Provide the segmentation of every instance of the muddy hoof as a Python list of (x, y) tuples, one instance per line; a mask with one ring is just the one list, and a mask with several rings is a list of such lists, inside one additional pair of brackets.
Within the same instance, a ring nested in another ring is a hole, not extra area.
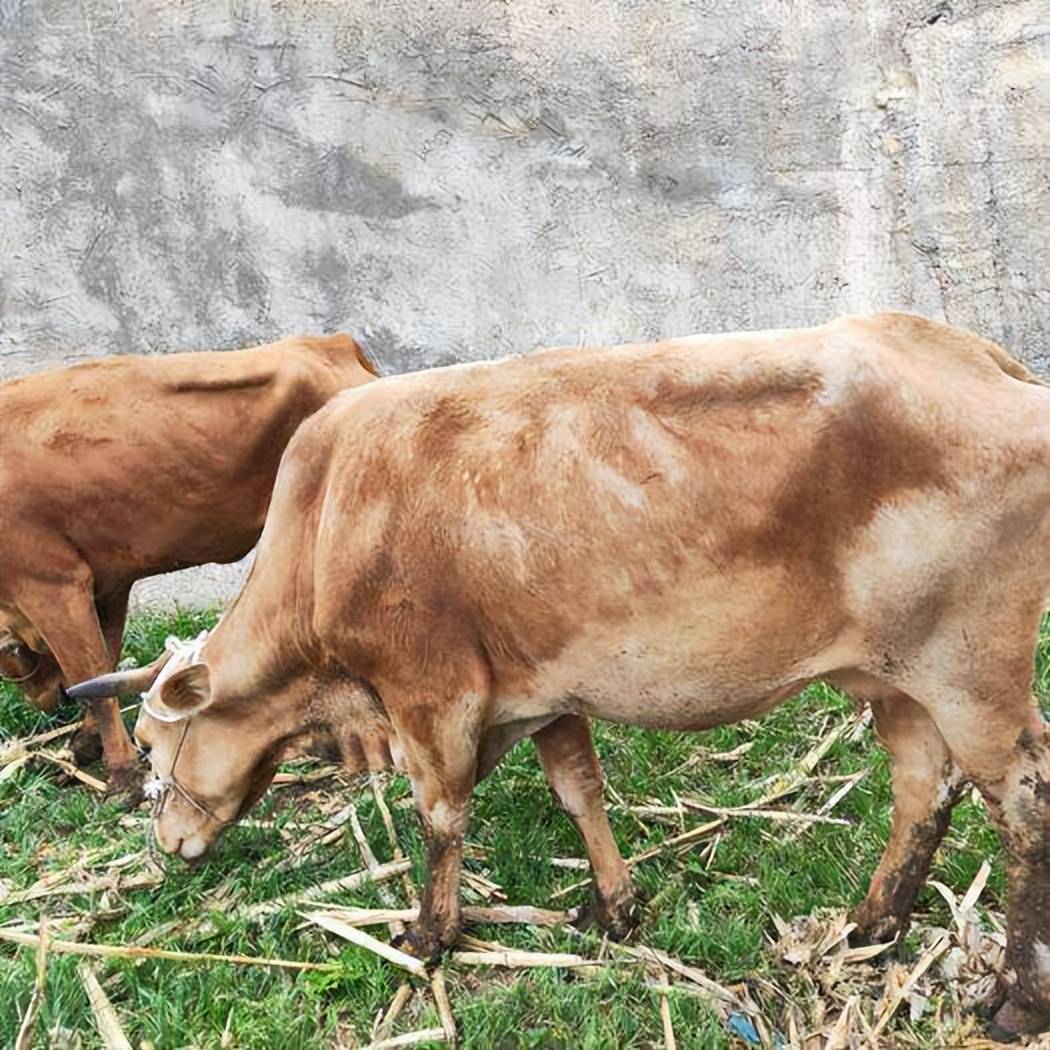
[(862, 916), (856, 916), (851, 919), (858, 924), (850, 933), (848, 940), (850, 947), (865, 947), (873, 945), (890, 943), (896, 940), (898, 944), (904, 939), (909, 923), (894, 916), (885, 916), (873, 919), (867, 919)]
[(120, 801), (125, 808), (130, 810), (136, 808), (143, 799), (143, 778), (141, 769), (135, 765), (128, 767), (115, 767), (108, 773), (106, 798)]
[(447, 947), (439, 936), (432, 931), (421, 929), (415, 926), (410, 926), (405, 932), (396, 936), (391, 942), (392, 946), (422, 961), (428, 965), (432, 965), (439, 962)]
[(626, 939), (637, 927), (638, 918), (634, 888), (629, 886), (626, 889), (608, 897), (602, 897), (594, 892), (589, 903), (581, 909), (575, 924), (578, 929), (586, 930), (597, 926), (610, 940), (618, 942)]
[(1014, 1043), (1019, 1041), (1022, 1036), (1039, 1034), (1050, 1030), (1050, 1012), (1034, 1010), (1016, 1003), (1008, 999), (986, 1026), (986, 1033), (991, 1040), (1001, 1043)]
[(102, 746), (100, 736), (96, 732), (80, 729), (74, 735), (70, 744), (70, 748), (74, 761), (78, 767), (82, 768), (90, 765), (99, 760), (102, 755)]

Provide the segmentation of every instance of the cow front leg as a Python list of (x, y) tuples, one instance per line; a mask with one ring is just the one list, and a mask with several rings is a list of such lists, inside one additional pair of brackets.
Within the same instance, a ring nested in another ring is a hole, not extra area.
[(460, 887), (463, 851), (477, 766), (479, 733), (472, 721), (471, 704), (442, 709), (442, 705), (431, 703), (417, 706), (440, 712), (440, 718), (423, 718), (422, 723), (430, 732), (425, 736), (400, 728), (398, 735), (404, 754), (404, 764), (409, 776), (426, 846), (427, 876), (418, 919), (394, 942), (420, 959), (435, 962), (457, 939), (461, 923)]
[(463, 848), (469, 818), (471, 778), (469, 783), (459, 779), (450, 781), (431, 772), (421, 776), (413, 776), (412, 783), (426, 848), (427, 876), (418, 918), (394, 943), (424, 961), (434, 962), (456, 942), (461, 926), (460, 890)]
[(877, 734), (892, 758), (893, 821), (889, 840), (864, 900), (851, 917), (857, 925), (850, 938), (853, 944), (885, 943), (905, 935), (914, 903), (927, 878), (934, 855), (949, 826), (951, 813), (965, 783), (931, 717), (913, 700), (901, 692), (871, 702)]
[(613, 836), (603, 801), (603, 771), (594, 749), (589, 722), (581, 716), (564, 715), (532, 735), (555, 802), (571, 817), (585, 844), (592, 869), (594, 917), (600, 928), (616, 941), (625, 938), (635, 926), (635, 891), (629, 872)]
[[(93, 598), (90, 571), (80, 564), (62, 573), (69, 583), (33, 582), (25, 585), (19, 596), (19, 606), (43, 637), (59, 666), (64, 683), (71, 684), (112, 671), (115, 662), (103, 633)], [(111, 793), (134, 795), (139, 789), (141, 779), (134, 749), (120, 715), (117, 699), (113, 697), (93, 702), (86, 719), (88, 732), (97, 729), (108, 769), (108, 780)], [(55, 566), (56, 572), (62, 572), (61, 566)]]

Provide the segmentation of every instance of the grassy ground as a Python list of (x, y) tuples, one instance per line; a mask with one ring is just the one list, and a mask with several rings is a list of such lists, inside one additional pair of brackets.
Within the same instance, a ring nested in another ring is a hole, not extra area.
[[(368, 843), (381, 862), (391, 859), (391, 844), (371, 791), (347, 777), (272, 790), (252, 816), (267, 825), (232, 828), (208, 862), (192, 872), (171, 861), (162, 885), (137, 889), (91, 889), (91, 880), (148, 874), (145, 810), (129, 815), (80, 784), (63, 784), (53, 764), (33, 759), (0, 781), (0, 927), (29, 928), (44, 913), (74, 938), (113, 945), (146, 940), (157, 947), (339, 963), (334, 971), (302, 973), (225, 964), (99, 960), (96, 970), (132, 1042), (172, 1047), (350, 1047), (368, 1044), (374, 1019), (389, 1003), (404, 975), (376, 957), (304, 923), (292, 908), (253, 923), (241, 915), (246, 905), (347, 874), (364, 866), (351, 832), (277, 868), (314, 825), (353, 800)], [(783, 966), (768, 950), (774, 915), (789, 917), (858, 902), (885, 842), (889, 820), (888, 762), (868, 730), (855, 742), (837, 741), (804, 786), (779, 805), (813, 813), (842, 782), (833, 777), (871, 770), (833, 811), (850, 825), (817, 824), (804, 828), (757, 818), (733, 818), (712, 853), (709, 838), (680, 855), (669, 851), (637, 866), (636, 883), (647, 902), (635, 941), (665, 951), (725, 984), (774, 982)], [(819, 686), (762, 720), (692, 736), (596, 726), (615, 832), (626, 856), (711, 818), (688, 810), (680, 818), (631, 813), (628, 805), (674, 806), (682, 794), (727, 807), (760, 798), (770, 777), (791, 769), (818, 740), (853, 714), (847, 702)], [(445, 963), (444, 973), (463, 1047), (662, 1047), (660, 999), (642, 966), (512, 971)], [(478, 847), (467, 869), (498, 883), (508, 903), (557, 908), (583, 901), (584, 891), (553, 901), (551, 896), (583, 873), (552, 865), (552, 859), (583, 856), (575, 831), (552, 805), (531, 745), (524, 743), (478, 790), (469, 841)], [(968, 798), (958, 808), (933, 876), (962, 895), (985, 858), (995, 859), (982, 903), (1001, 908), (1003, 883), (998, 846), (980, 807)], [(75, 957), (51, 955), (36, 1045), (45, 1047), (57, 1027), (79, 1034), (85, 1047), (101, 1046)], [(34, 984), (34, 951), (3, 944), (0, 948), (0, 1046), (12, 1046)], [(736, 1047), (712, 1005), (677, 983), (667, 998), (679, 1048)], [(597, 933), (525, 926), (485, 926), (469, 930), (474, 936), (526, 950), (574, 952), (594, 958), (604, 949)], [(169, 631), (186, 637), (211, 622), (208, 616), (182, 614), (176, 621), (139, 617), (128, 629), (127, 652), (141, 661), (154, 655)], [(405, 780), (391, 775), (384, 787), (399, 841), (413, 861), (416, 886), (423, 872), (419, 835)], [(30, 709), (9, 686), (0, 691), (0, 747), (60, 724)], [(897, 1020), (881, 1045), (946, 1045), (931, 1007), (917, 1021)], [(428, 986), (420, 984), (393, 1028), (396, 1033), (441, 1025)], [(48, 873), (87, 884), (87, 891), (4, 904), (3, 897), (30, 887)], [(927, 888), (919, 904), (929, 922), (950, 924), (941, 896)], [(369, 885), (333, 899), (367, 907), (382, 907), (381, 890)], [(1050, 694), (1050, 634), (1043, 635), (1036, 687)], [(217, 929), (206, 938), (177, 930), (208, 911)], [(391, 880), (384, 888), (401, 907), (407, 899), (404, 884)], [(734, 762), (710, 757), (750, 745)], [(76, 1036), (55, 1035), (50, 1045), (77, 1045)]]

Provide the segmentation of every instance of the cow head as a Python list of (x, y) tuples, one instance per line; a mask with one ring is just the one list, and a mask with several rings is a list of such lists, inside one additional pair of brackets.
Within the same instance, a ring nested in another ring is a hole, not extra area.
[(62, 694), (61, 672), (56, 660), (50, 653), (37, 651), (9, 630), (3, 628), (0, 632), (0, 681), (7, 681), (17, 685), (32, 704), (49, 714), (55, 707)]
[[(147, 755), (152, 772), (143, 789), (153, 804), (153, 827), (158, 844), (165, 851), (193, 862), (204, 854), (224, 828), (244, 815), (266, 791), (278, 766), (284, 738), (277, 720), (264, 704), (230, 701), (216, 702), (205, 646), (206, 632), (190, 643), (169, 639), (169, 652), (150, 668), (145, 691), (134, 734), (137, 745)], [(112, 694), (120, 674), (103, 676), (68, 690), (75, 699)]]

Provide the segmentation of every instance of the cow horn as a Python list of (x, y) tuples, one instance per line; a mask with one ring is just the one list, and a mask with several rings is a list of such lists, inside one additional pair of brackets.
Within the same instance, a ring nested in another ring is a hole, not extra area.
[(85, 681), (72, 686), (65, 690), (67, 696), (73, 699), (82, 701), (108, 697), (126, 693), (140, 693), (148, 691), (156, 680), (162, 669), (173, 654), (169, 651), (165, 651), (155, 660), (145, 667), (109, 673)]

